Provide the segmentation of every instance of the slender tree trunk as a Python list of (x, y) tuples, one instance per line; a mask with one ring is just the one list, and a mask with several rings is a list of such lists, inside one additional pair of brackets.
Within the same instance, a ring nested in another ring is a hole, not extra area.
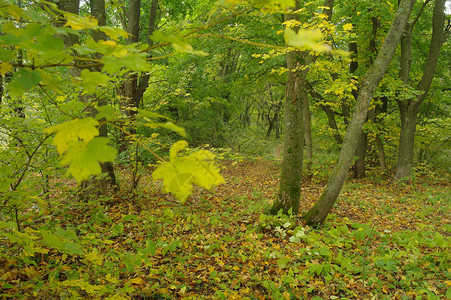
[[(103, 194), (107, 194), (112, 187), (116, 191), (118, 188), (114, 168), (113, 162), (101, 162), (100, 164), (102, 172), (106, 177), (99, 180), (99, 183), (93, 185), (99, 185), (100, 191)], [(90, 0), (91, 15), (97, 19), (100, 26), (106, 26), (105, 0)], [(99, 127), (99, 137), (108, 137), (107, 125), (105, 119), (101, 119)], [(103, 32), (99, 31), (94, 31), (92, 34), (94, 40), (97, 41), (102, 40), (106, 40), (107, 36)], [(106, 98), (98, 98), (98, 106), (103, 106), (107, 104)], [(93, 111), (91, 113), (95, 115), (96, 111)]]
[(304, 126), (305, 148), (305, 158), (307, 175), (310, 179), (312, 175), (311, 173), (313, 157), (313, 148), (311, 128), (311, 113), (309, 105), (308, 96), (306, 92), (307, 88), (303, 82), (299, 82), (300, 93), (306, 93), (300, 95), (302, 99), (303, 103), (304, 121)]
[[(366, 160), (368, 148), (368, 134), (364, 131), (362, 131), (359, 136), (358, 141), (358, 146), (356, 151), (356, 155), (357, 159), (354, 165), (354, 171), (353, 178), (363, 178), (367, 175), (365, 174), (366, 170)], [(375, 17), (371, 17), (372, 25), (372, 29), (371, 40), (369, 41), (369, 45), (368, 49), (371, 54), (377, 55), (377, 42), (376, 44), (377, 37), (377, 33), (379, 26), (379, 20)], [(354, 90), (353, 93), (356, 99), (358, 95), (358, 91)], [(374, 59), (370, 56), (370, 64), (372, 64)], [(355, 47), (355, 51), (357, 51), (357, 47)], [(355, 68), (353, 72), (355, 72)]]
[(358, 142), (356, 151), (355, 155), (357, 158), (354, 165), (354, 171), (352, 177), (358, 179), (364, 178), (365, 176), (365, 163), (367, 150), (368, 142), (368, 137), (367, 133), (362, 130), (359, 134), (357, 138)]
[[(142, 74), (140, 76), (136, 73), (127, 72), (129, 73), (124, 74), (124, 80), (123, 89), (121, 95), (123, 99), (120, 104), (122, 109), (129, 120), (133, 121), (136, 113), (135, 108), (139, 107), (140, 102), (147, 87), (150, 76), (150, 74)], [(123, 29), (129, 33), (129, 37), (127, 41), (128, 44), (139, 42), (140, 27), (139, 24), (140, 18), (141, 0), (131, 0), (129, 6), (127, 26)], [(149, 37), (155, 30), (158, 6), (158, 0), (152, 0), (149, 14), (149, 18), (147, 34), (147, 44), (152, 47), (153, 41)], [(121, 132), (119, 152), (126, 151), (128, 140), (125, 133)], [(134, 128), (130, 128), (128, 133), (132, 134), (135, 132)]]
[[(417, 90), (422, 93), (415, 99), (396, 99), (400, 110), (401, 124), (401, 130), (399, 142), (398, 162), (395, 177), (396, 180), (411, 179), (414, 163), (414, 143), (418, 109), (426, 97), (432, 83), (440, 52), (440, 49), (443, 43), (443, 32), (445, 21), (445, 4), (446, 0), (436, 0), (434, 8), (432, 24), (432, 33), (428, 56), (426, 62), (424, 71), (421, 79), (417, 86)], [(404, 83), (408, 83), (411, 58), (411, 33), (411, 27), (408, 27), (401, 53), (401, 66), (400, 76)]]
[(374, 92), (386, 72), (395, 52), (415, 1), (416, 0), (402, 0), (400, 4), (397, 12), (382, 46), (374, 62), (366, 73), (362, 78), (358, 96), (353, 115), (347, 130), (337, 163), (334, 168), (324, 191), (319, 199), (311, 210), (303, 217), (307, 225), (316, 225), (323, 223), (333, 206), (341, 190), (350, 168), (353, 162), (354, 155), (358, 144), (358, 137), (362, 130), (367, 117), (368, 108)]

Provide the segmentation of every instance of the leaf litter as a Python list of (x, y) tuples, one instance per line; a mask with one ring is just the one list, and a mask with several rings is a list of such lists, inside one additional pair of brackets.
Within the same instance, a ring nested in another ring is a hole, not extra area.
[[(427, 180), (423, 184), (399, 185), (389, 181), (361, 180), (349, 180), (324, 226), (318, 229), (305, 227), (300, 217), (312, 206), (323, 190), (325, 183), (312, 181), (303, 182), (299, 216), (265, 216), (265, 211), (277, 194), (279, 171), (278, 161), (245, 160), (241, 162), (223, 162), (221, 172), (227, 182), (210, 191), (196, 189), (183, 206), (171, 195), (161, 193), (161, 183), (151, 181), (150, 175), (143, 176), (140, 189), (134, 192), (122, 192), (109, 198), (90, 203), (76, 204), (70, 197), (57, 199), (60, 210), (65, 207), (72, 208), (62, 213), (55, 210), (50, 214), (53, 226), (65, 228), (55, 235), (70, 247), (78, 243), (83, 246), (83, 255), (76, 254), (72, 248), (57, 247), (40, 240), (38, 217), (29, 221), (29, 227), (34, 228), (37, 232), (33, 251), (4, 233), (0, 245), (3, 249), (0, 259), (0, 290), (2, 297), (18, 297), (44, 299), (51, 297), (139, 299), (271, 299), (409, 299), (413, 297), (440, 299), (449, 295), (451, 286), (449, 251), (450, 231), (449, 208), (449, 185), (443, 180)], [(120, 175), (122, 182), (126, 182), (129, 174), (126, 169)], [(64, 236), (73, 227), (76, 238)]]

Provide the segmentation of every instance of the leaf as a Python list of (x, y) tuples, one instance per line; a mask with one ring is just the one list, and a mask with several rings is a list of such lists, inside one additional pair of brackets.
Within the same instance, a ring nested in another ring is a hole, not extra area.
[(213, 154), (205, 150), (201, 150), (187, 156), (180, 157), (176, 155), (188, 145), (186, 141), (179, 141), (174, 143), (170, 150), (170, 161), (168, 162), (161, 163), (152, 175), (154, 180), (163, 179), (163, 183), (164, 191), (172, 193), (178, 199), (179, 199), (183, 204), (191, 193), (193, 184), (209, 189), (213, 186), (225, 182), (218, 169), (214, 167), (212, 160), (214, 156)]
[(295, 1), (293, 0), (257, 0), (254, 2), (255, 7), (259, 8), (266, 12), (272, 12), (272, 13), (280, 11), (285, 11), (289, 9), (290, 8), (294, 8), (295, 6)]
[(105, 120), (110, 121), (116, 119), (116, 112), (114, 107), (109, 105), (105, 105), (107, 106), (96, 107), (97, 112), (98, 112), (95, 117), (96, 120), (107, 119)]
[(174, 49), (176, 52), (192, 54), (201, 56), (205, 56), (209, 55), (208, 53), (201, 50), (194, 50), (192, 46), (189, 44), (185, 42), (181, 42), (179, 43), (173, 43), (172, 45)]
[(65, 241), (62, 246), (62, 247), (68, 254), (75, 255), (81, 255), (83, 254), (82, 245), (79, 244), (72, 241)]
[(181, 141), (177, 141), (177, 142), (173, 144), (170, 150), (170, 161), (175, 163), (176, 157), (178, 153), (179, 152), (184, 149), (188, 146), (188, 143), (186, 141), (182, 140)]
[(348, 24), (343, 25), (343, 30), (347, 31), (351, 31), (353, 29), (353, 25), (350, 23), (346, 23)]
[(168, 117), (151, 111), (140, 109), (138, 109), (138, 114), (144, 117), (153, 119), (162, 118), (173, 121), (172, 119)]
[(84, 89), (83, 94), (87, 94), (96, 92), (99, 86), (107, 86), (108, 82), (111, 78), (107, 75), (103, 74), (99, 72), (92, 72), (86, 69), (84, 69), (81, 73), (81, 77), (77, 78), (82, 80), (77, 82), (77, 85), (81, 86)]
[(147, 122), (149, 123), (144, 124), (144, 126), (152, 128), (156, 128), (160, 127), (168, 129), (175, 132), (184, 137), (186, 137), (186, 132), (184, 128), (176, 125), (175, 124), (171, 122), (159, 123)]
[(65, 13), (64, 16), (67, 21), (65, 25), (63, 26), (68, 27), (70, 27), (75, 30), (92, 29), (98, 28), (98, 23), (97, 19), (94, 18), (89, 16), (83, 17), (68, 13)]
[(171, 43), (175, 51), (181, 53), (185, 53), (203, 56), (207, 56), (208, 54), (209, 53), (199, 50), (194, 50), (192, 46), (188, 43), (187, 43), (185, 38), (178, 36), (167, 36), (162, 33), (163, 32), (157, 31), (156, 31), (149, 37), (153, 40), (162, 43)]
[(0, 65), (0, 75), (4, 76), (6, 73), (11, 71), (13, 67), (10, 63), (5, 62), (1, 62)]
[(62, 245), (61, 240), (58, 236), (50, 232), (45, 230), (41, 230), (40, 232), (42, 236), (44, 245), (45, 245), (52, 248), (60, 249)]
[(56, 133), (56, 134), (52, 142), (52, 144), (56, 146), (58, 151), (60, 155), (65, 152), (68, 148), (68, 143), (74, 141), (82, 140), (88, 142), (92, 139), (99, 134), (99, 132), (96, 126), (100, 123), (91, 117), (80, 119), (76, 118), (76, 119), (52, 126), (43, 130), (48, 134)]
[(277, 264), (279, 267), (280, 268), (285, 268), (287, 264), (291, 259), (289, 258), (282, 258), (277, 260)]
[(89, 179), (90, 176), (101, 174), (101, 168), (99, 162), (113, 161), (117, 153), (116, 149), (108, 145), (110, 139), (103, 137), (97, 137), (88, 142), (84, 141), (73, 141), (69, 143), (69, 146), (62, 159), (60, 164), (70, 164), (66, 175), (71, 175), (80, 183), (85, 180)]
[(145, 283), (143, 279), (139, 277), (135, 278), (134, 278), (128, 281), (129, 283), (134, 284), (141, 285)]
[(304, 30), (299, 30), (297, 33), (292, 29), (288, 27), (285, 30), (284, 36), (286, 44), (289, 46), (301, 49), (309, 49), (318, 52), (327, 52), (331, 49), (329, 45), (319, 42), (323, 37), (320, 29)]
[(41, 70), (30, 70), (24, 68), (13, 74), (11, 82), (9, 85), (9, 92), (12, 97), (16, 97), (21, 95), (27, 91), (37, 86), (41, 80)]
[(111, 39), (116, 40), (120, 37), (128, 38), (128, 33), (122, 29), (121, 28), (117, 28), (106, 26), (101, 26), (103, 27), (99, 27), (99, 30), (109, 36)]

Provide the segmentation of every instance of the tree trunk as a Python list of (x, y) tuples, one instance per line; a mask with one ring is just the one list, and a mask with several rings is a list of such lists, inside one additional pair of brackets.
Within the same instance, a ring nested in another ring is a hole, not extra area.
[[(123, 99), (120, 104), (122, 109), (129, 120), (133, 121), (136, 113), (135, 108), (139, 107), (140, 102), (147, 87), (150, 76), (150, 74), (142, 74), (139, 78), (138, 74), (129, 72), (124, 75), (124, 81), (122, 95)], [(128, 23), (125, 29), (129, 34), (129, 37), (127, 41), (128, 44), (139, 42), (140, 26), (139, 27), (140, 15), (140, 0), (131, 0), (130, 2), (128, 14)], [(149, 14), (149, 18), (147, 34), (147, 42), (149, 46), (152, 46), (153, 42), (149, 37), (155, 30), (158, 5), (158, 0), (152, 0)], [(121, 132), (119, 152), (124, 152), (127, 148), (128, 141), (125, 132)], [(130, 128), (128, 133), (132, 134), (135, 132), (134, 128)]]
[[(422, 77), (416, 88), (422, 93), (415, 99), (397, 99), (398, 105), (400, 110), (401, 124), (401, 130), (399, 142), (398, 161), (395, 177), (396, 180), (409, 179), (412, 175), (414, 156), (414, 141), (416, 128), (417, 114), (420, 106), (426, 97), (431, 85), (439, 57), (441, 47), (443, 43), (443, 30), (445, 22), (445, 4), (446, 0), (436, 0), (434, 8), (432, 24), (432, 33), (429, 51)], [(406, 35), (403, 47), (401, 53), (401, 67), (400, 76), (403, 82), (407, 84), (409, 76), (411, 56), (411, 35)], [(408, 33), (411, 32), (411, 28), (408, 28)]]
[(374, 92), (386, 72), (395, 52), (415, 1), (416, 0), (402, 0), (388, 33), (374, 62), (363, 77), (361, 83), (353, 115), (347, 130), (337, 163), (334, 168), (324, 191), (319, 199), (311, 210), (303, 217), (307, 225), (316, 225), (323, 223), (333, 206), (341, 190), (353, 161), (358, 142), (358, 137), (362, 130), (367, 117), (368, 108)]
[(354, 164), (354, 167), (353, 178), (360, 179), (365, 177), (365, 162), (367, 150), (368, 141), (368, 137), (367, 133), (362, 130), (358, 136), (357, 138), (358, 142), (357, 147), (355, 154), (357, 158)]
[[(320, 103), (320, 107), (326, 114), (328, 118), (328, 124), (331, 129), (333, 129), (333, 134), (336, 141), (340, 146), (343, 142), (343, 141), (342, 137), (339, 132), (335, 117), (335, 112), (328, 106)], [(323, 97), (318, 93), (316, 92), (310, 82), (306, 81), (305, 82), (306, 87), (308, 91), (308, 92), (311, 96), (319, 101), (325, 101)]]
[[(57, 5), (59, 9), (65, 11), (78, 15), (79, 13), (79, 1), (81, 0), (60, 0)], [(79, 39), (80, 38), (76, 35), (72, 34), (67, 34), (69, 35), (61, 35), (63, 42), (67, 48), (73, 45), (78, 43)], [(63, 17), (62, 15), (61, 18)]]
[[(299, 93), (297, 84), (300, 73), (296, 68), (300, 65), (298, 63), (299, 51), (291, 51), (286, 54), (287, 73), (286, 92), (284, 112), (285, 114), (284, 120), (285, 124), (284, 129), (284, 151), (281, 169), (280, 182), (278, 196), (271, 208), (270, 213), (276, 215), (280, 209), (286, 214), (290, 212), (295, 215), (298, 213), (300, 197), (303, 157), (304, 136), (303, 107), (303, 103)], [(297, 15), (293, 14), (288, 14), (284, 16), (285, 21), (296, 19)], [(299, 9), (299, 3), (297, 0), (295, 10)], [(303, 93), (307, 95), (306, 89), (303, 89)]]
[(308, 98), (306, 85), (302, 82), (299, 83), (300, 92), (305, 94), (301, 94), (300, 96), (303, 102), (304, 122), (304, 127), (305, 149), (305, 155), (306, 169), (308, 178), (311, 178), (312, 174), (311, 174), (313, 155), (313, 149), (311, 129), (311, 115)]
[[(354, 168), (354, 172), (353, 177), (360, 179), (366, 176), (365, 172), (367, 167), (365, 167), (368, 148), (368, 135), (366, 132), (362, 131), (359, 136), (358, 140), (358, 144), (357, 148), (356, 153), (357, 160), (355, 161)], [(377, 55), (377, 42), (376, 44), (377, 37), (377, 33), (379, 26), (379, 22), (377, 17), (371, 17), (372, 25), (372, 30), (371, 39), (368, 46), (369, 52), (375, 56)], [(358, 91), (353, 90), (354, 97), (358, 97)], [(370, 65), (374, 62), (373, 56), (370, 56)], [(357, 51), (357, 47), (355, 47), (354, 51)], [(357, 68), (355, 68), (352, 73), (356, 71)]]
[[(114, 166), (112, 162), (101, 162), (100, 164), (102, 172), (106, 177), (99, 179), (97, 183), (92, 183), (99, 189), (102, 194), (107, 194), (112, 187), (116, 191), (118, 187), (114, 170)], [(106, 26), (105, 0), (90, 0), (91, 14), (94, 17), (98, 20), (100, 26)], [(101, 119), (99, 127), (99, 137), (108, 137), (107, 125), (105, 119)], [(106, 40), (107, 38), (106, 34), (102, 32), (98, 31), (93, 31), (92, 36), (95, 41)], [(98, 106), (103, 106), (107, 104), (106, 98), (98, 98)], [(92, 114), (94, 115), (97, 112), (93, 110)]]

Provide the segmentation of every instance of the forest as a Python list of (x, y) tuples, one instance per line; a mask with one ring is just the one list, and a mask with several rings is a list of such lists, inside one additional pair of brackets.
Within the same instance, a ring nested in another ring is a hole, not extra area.
[(4, 0), (0, 2), (0, 299), (451, 299), (451, 181), (451, 0)]

